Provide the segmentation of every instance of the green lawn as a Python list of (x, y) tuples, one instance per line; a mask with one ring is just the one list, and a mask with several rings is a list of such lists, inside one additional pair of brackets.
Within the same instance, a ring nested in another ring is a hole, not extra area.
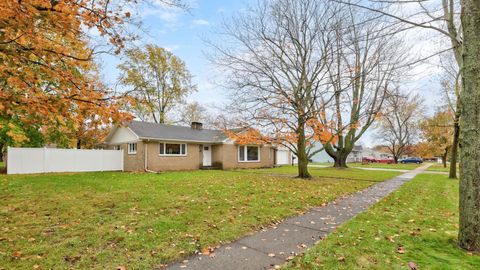
[(409, 262), (415, 263), (419, 269), (480, 269), (480, 256), (470, 254), (458, 248), (455, 243), (457, 235), (458, 223), (458, 181), (449, 180), (446, 176), (422, 174), (370, 209), (347, 223), (307, 252), (304, 256), (296, 259), (287, 265), (284, 269), (410, 269)]
[[(370, 171), (352, 168), (342, 169), (338, 169), (330, 167), (325, 168), (317, 167), (309, 167), (309, 171), (313, 176), (317, 177), (332, 178), (347, 179), (351, 179), (367, 181), (380, 181), (394, 177), (401, 174), (397, 172), (381, 171)], [(240, 170), (239, 171), (259, 173), (265, 174), (282, 175), (289, 175), (293, 176), (297, 175), (298, 171), (297, 166), (286, 165), (280, 167), (269, 169)]]
[(375, 182), (361, 179), (379, 180), (389, 178), (394, 174), (358, 175), (357, 180), (345, 179), (355, 175), (354, 171), (326, 169), (320, 172), (312, 170), (315, 175), (327, 175), (335, 178), (315, 178), (311, 180), (302, 180), (279, 175), (273, 176), (257, 169), (253, 173), (246, 171), (199, 171), (156, 174), (141, 174), (117, 172), (10, 176), (0, 174), (0, 269), (113, 269), (122, 266), (132, 269), (151, 269), (167, 262), (184, 258), (206, 247), (213, 246), (233, 240), (287, 216), (293, 215), (341, 196), (365, 188)]
[(423, 164), (400, 164), (402, 163), (396, 164), (391, 164), (377, 163), (363, 164), (360, 163), (356, 164), (351, 164), (348, 166), (353, 167), (373, 168), (396, 169), (405, 170), (412, 170), (422, 165)]
[[(426, 170), (430, 171), (447, 172), (451, 171), (450, 170), (450, 163), (449, 165), (448, 163), (446, 168), (441, 164), (435, 163)], [(457, 172), (458, 174), (459, 167), (457, 164)]]
[[(365, 164), (359, 163), (350, 163), (346, 165), (352, 168), (358, 167), (367, 168), (376, 168), (395, 169), (408, 170), (412, 170), (422, 165), (420, 164), (394, 164), (374, 163)], [(309, 164), (316, 166), (315, 165), (327, 166), (331, 167), (334, 165), (331, 163), (318, 163), (313, 162)]]

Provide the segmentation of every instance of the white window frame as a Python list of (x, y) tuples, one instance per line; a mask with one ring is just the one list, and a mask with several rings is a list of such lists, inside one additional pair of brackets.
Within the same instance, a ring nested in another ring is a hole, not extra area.
[[(159, 156), (165, 156), (170, 157), (175, 156), (179, 157), (184, 157), (188, 155), (188, 144), (186, 143), (167, 142), (161, 142), (160, 141), (158, 150), (159, 152)], [(183, 154), (169, 154), (165, 153), (166, 148), (166, 144), (176, 144), (180, 145), (180, 151), (181, 153), (182, 145), (185, 145), (185, 153)], [(160, 146), (163, 145), (164, 153), (160, 153)]]
[(113, 150), (118, 150), (116, 151), (121, 150), (121, 145), (114, 145), (113, 148)]
[[(127, 152), (129, 155), (133, 155), (137, 154), (138, 144), (136, 143), (128, 143), (127, 146)], [(134, 147), (131, 146), (135, 145), (134, 146)], [(132, 149), (133, 148), (135, 149)]]
[[(237, 154), (238, 162), (244, 163), (255, 162), (260, 162), (261, 160), (261, 151), (260, 146), (256, 145), (239, 145), (237, 149)], [(248, 158), (247, 151), (248, 147), (257, 147), (258, 151), (258, 159), (256, 160), (248, 160)], [(240, 160), (240, 152), (243, 147), (245, 161)]]

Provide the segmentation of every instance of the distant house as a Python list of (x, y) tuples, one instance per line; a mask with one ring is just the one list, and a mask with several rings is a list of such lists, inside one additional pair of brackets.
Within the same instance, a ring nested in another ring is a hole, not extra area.
[(133, 121), (124, 126), (117, 126), (112, 129), (105, 141), (107, 148), (113, 149), (124, 150), (124, 171), (157, 171), (190, 170), (213, 167), (226, 169), (271, 167), (282, 162), (287, 162), (290, 158), (289, 153), (283, 149), (278, 149), (270, 144), (254, 145), (240, 145), (226, 136), (222, 130), (204, 129), (201, 123), (193, 122), (190, 127), (135, 121)]
[[(364, 155), (363, 150), (364, 152), (364, 148), (360, 145), (355, 145), (352, 150), (352, 152), (348, 155), (347, 159), (347, 163), (350, 163), (361, 162)], [(312, 162), (325, 163), (332, 163), (334, 162), (333, 158), (328, 155), (325, 150), (322, 150), (317, 153), (311, 157)], [(324, 147), (319, 143), (316, 143), (312, 149), (312, 152), (319, 150), (320, 149)]]
[(362, 162), (362, 161), (364, 154), (364, 148), (360, 145), (354, 145), (351, 152), (348, 156), (347, 159), (347, 163), (353, 163)]

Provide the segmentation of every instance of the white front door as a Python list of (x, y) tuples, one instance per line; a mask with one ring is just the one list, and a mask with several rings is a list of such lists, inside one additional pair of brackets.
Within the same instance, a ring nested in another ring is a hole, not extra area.
[(204, 145), (203, 148), (203, 166), (211, 166), (212, 164), (211, 147), (213, 146), (209, 145)]

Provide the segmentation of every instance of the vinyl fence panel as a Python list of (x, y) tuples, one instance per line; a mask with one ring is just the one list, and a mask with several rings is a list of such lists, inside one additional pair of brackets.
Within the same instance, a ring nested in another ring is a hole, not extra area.
[(44, 173), (53, 172), (81, 172), (104, 171), (123, 171), (123, 150), (98, 150), (39, 148), (15, 148), (9, 147), (7, 154), (7, 174), (14, 174)]

